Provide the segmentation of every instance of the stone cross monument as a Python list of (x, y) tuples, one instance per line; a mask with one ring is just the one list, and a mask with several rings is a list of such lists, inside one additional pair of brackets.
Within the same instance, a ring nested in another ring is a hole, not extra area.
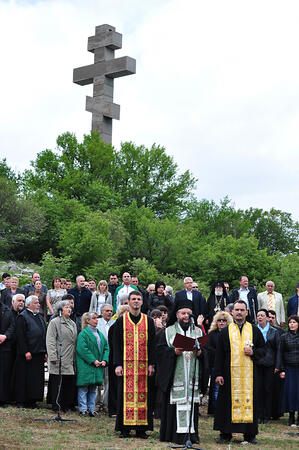
[(73, 82), (80, 85), (85, 85), (93, 83), (93, 97), (86, 96), (86, 110), (92, 113), (92, 131), (99, 131), (102, 139), (107, 143), (112, 143), (112, 119), (119, 119), (120, 113), (120, 105), (113, 103), (114, 78), (120, 77), (136, 73), (136, 60), (127, 56), (118, 58), (114, 57), (115, 50), (122, 48), (122, 34), (115, 31), (115, 27), (106, 24), (95, 27), (95, 35), (88, 38), (88, 51), (94, 53), (94, 64), (73, 69)]

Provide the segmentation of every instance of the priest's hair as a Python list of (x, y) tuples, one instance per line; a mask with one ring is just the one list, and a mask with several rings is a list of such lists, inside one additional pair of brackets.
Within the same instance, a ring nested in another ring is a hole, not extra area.
[(17, 297), (21, 297), (23, 301), (24, 300), (25, 302), (25, 295), (20, 293), (13, 295), (12, 300), (12, 302), (15, 302), (17, 299)]
[(26, 308), (28, 306), (29, 306), (34, 299), (38, 299), (39, 298), (35, 295), (30, 295), (30, 296), (26, 298), (25, 303)]

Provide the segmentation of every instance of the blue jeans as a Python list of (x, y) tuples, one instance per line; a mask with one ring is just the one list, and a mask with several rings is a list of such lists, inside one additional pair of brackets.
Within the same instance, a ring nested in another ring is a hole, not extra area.
[(214, 374), (215, 372), (213, 367), (211, 370), (211, 377), (213, 377), (214, 379), (214, 387), (212, 395), (212, 402), (213, 408), (215, 411), (219, 390), (219, 385), (215, 383), (215, 376)]
[(89, 386), (84, 386), (78, 387), (78, 402), (79, 412), (85, 411), (94, 412), (95, 410), (96, 389), (96, 385), (87, 385)]

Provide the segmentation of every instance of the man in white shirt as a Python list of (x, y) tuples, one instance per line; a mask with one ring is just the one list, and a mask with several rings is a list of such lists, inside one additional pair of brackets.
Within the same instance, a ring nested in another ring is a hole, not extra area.
[(128, 272), (124, 272), (122, 276), (122, 278), (123, 284), (116, 289), (113, 301), (114, 311), (115, 313), (117, 309), (121, 304), (121, 299), (124, 294), (129, 295), (130, 292), (134, 290), (138, 290), (139, 289), (135, 286), (131, 284), (131, 276)]

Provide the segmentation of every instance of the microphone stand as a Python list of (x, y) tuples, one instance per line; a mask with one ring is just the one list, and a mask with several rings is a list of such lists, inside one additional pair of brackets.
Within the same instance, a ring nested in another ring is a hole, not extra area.
[[(204, 450), (204, 449), (199, 447), (195, 447), (192, 445), (191, 436), (191, 431), (193, 415), (194, 407), (194, 394), (196, 377), (197, 357), (197, 353), (200, 349), (200, 344), (197, 338), (196, 337), (195, 342), (193, 349), (193, 353), (195, 358), (193, 374), (192, 379), (192, 389), (191, 404), (190, 417), (189, 422), (188, 433), (186, 433), (186, 440), (184, 445), (174, 446), (169, 446), (170, 448), (177, 449), (179, 448), (184, 449), (191, 449)], [(191, 317), (191, 326), (194, 331), (195, 329), (195, 325), (193, 317)], [(188, 384), (188, 379), (187, 382)]]
[(62, 311), (63, 310), (59, 309), (59, 319), (60, 317), (59, 324), (59, 382), (57, 394), (56, 399), (56, 404), (58, 408), (57, 412), (57, 416), (55, 418), (41, 419), (36, 419), (34, 420), (45, 422), (62, 422), (75, 423), (78, 421), (75, 419), (63, 419), (61, 416), (61, 407), (59, 402), (60, 398), (61, 389), (62, 383), (62, 358), (63, 354), (62, 349), (63, 342), (62, 335), (62, 325), (61, 327), (62, 319)]

